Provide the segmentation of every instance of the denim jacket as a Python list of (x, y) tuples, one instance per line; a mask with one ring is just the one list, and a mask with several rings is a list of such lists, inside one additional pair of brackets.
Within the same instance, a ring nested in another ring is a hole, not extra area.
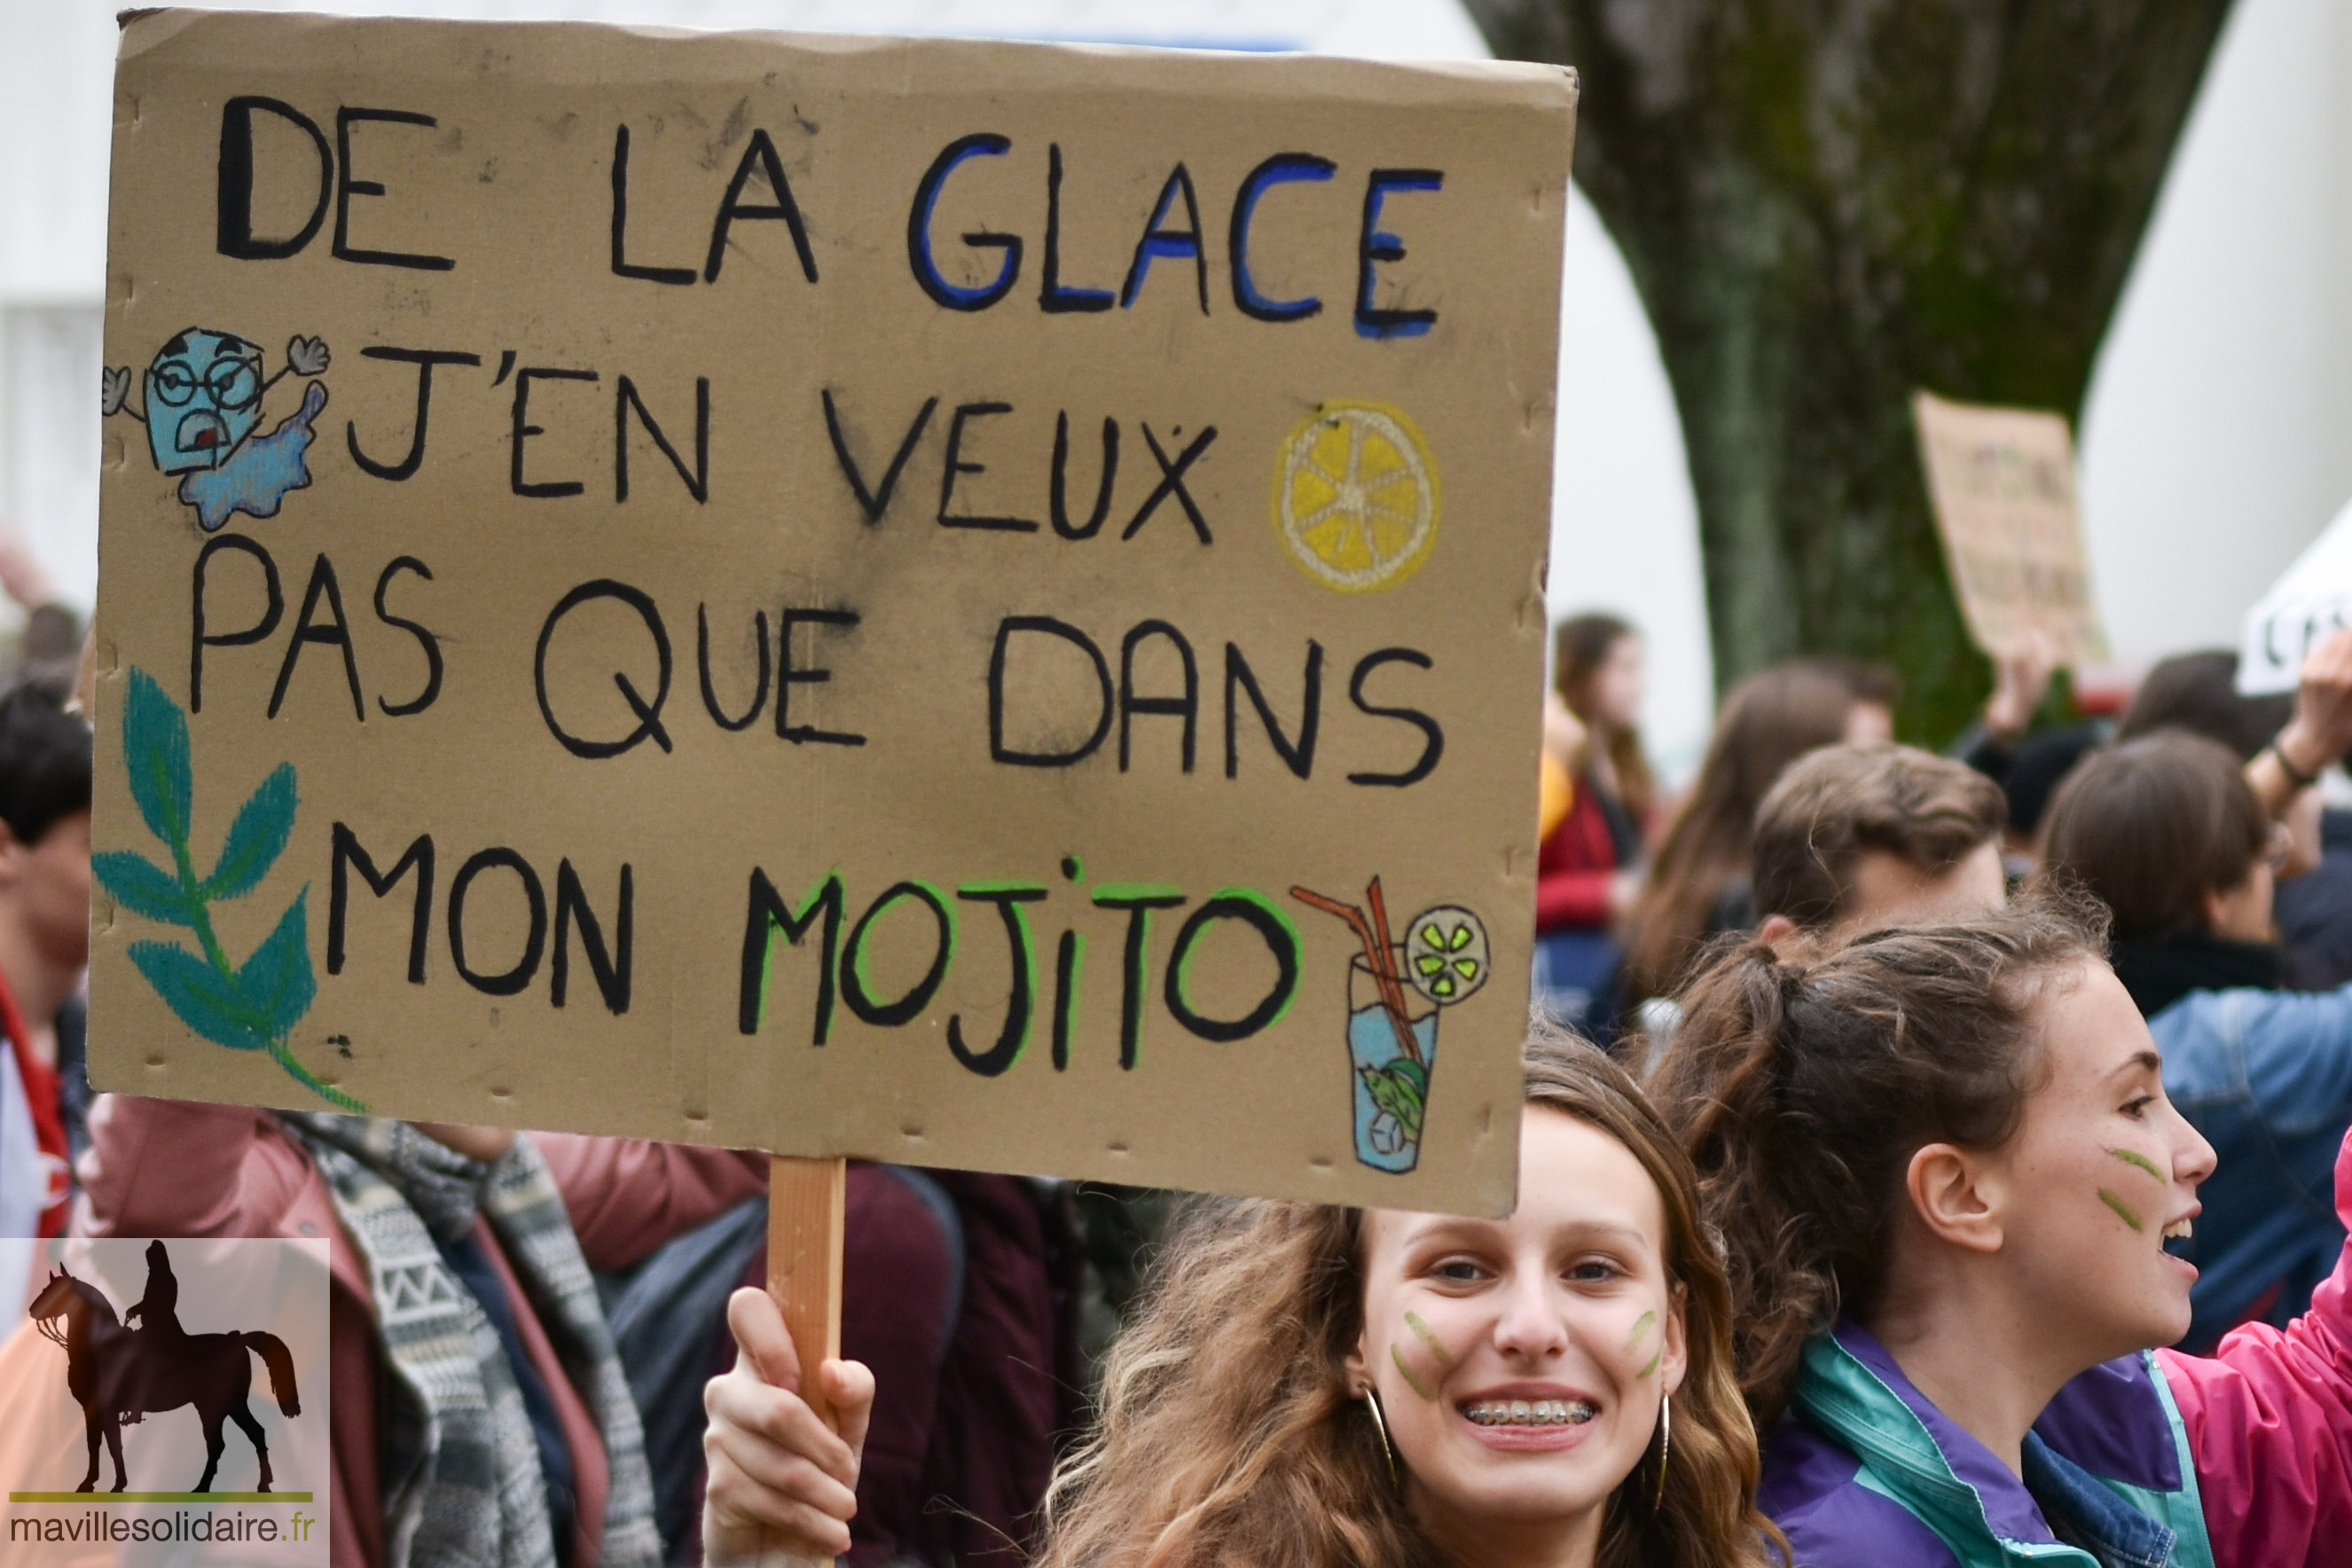
[(2167, 1094), (2217, 1150), (2219, 1167), (2199, 1190), (2204, 1209), (2186, 1255), (2200, 1271), (2192, 1293), (2193, 1322), (2183, 1348), (2207, 1352), (2231, 1326), (2252, 1318), (2282, 1326), (2305, 1310), (2314, 1288), (2330, 1272), (2347, 1237), (2332, 1204), (2331, 1172), (2352, 1114), (2352, 987), (2318, 994), (2242, 989), (2192, 993), (2148, 1020), (2162, 1055)]

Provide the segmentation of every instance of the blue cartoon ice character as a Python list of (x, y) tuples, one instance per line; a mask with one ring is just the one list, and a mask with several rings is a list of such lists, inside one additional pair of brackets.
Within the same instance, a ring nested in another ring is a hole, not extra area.
[(285, 365), (266, 379), (260, 346), (233, 334), (192, 326), (171, 338), (149, 366), (143, 380), (144, 413), (127, 407), (131, 376), (128, 368), (108, 367), (104, 373), (104, 413), (125, 413), (147, 425), (152, 458), (163, 475), (183, 475), (178, 493), (207, 531), (217, 530), (238, 510), (262, 519), (276, 515), (285, 493), (310, 484), (306, 458), (316, 418), (328, 402), (324, 383), (310, 379), (299, 409), (268, 435), (257, 437), (266, 393), (289, 373), (312, 379), (326, 372), (331, 355), (323, 340), (296, 335), (288, 344)]

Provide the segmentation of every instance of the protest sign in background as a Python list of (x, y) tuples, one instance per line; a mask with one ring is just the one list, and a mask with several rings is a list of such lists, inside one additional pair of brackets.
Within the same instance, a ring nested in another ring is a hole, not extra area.
[(1982, 650), (1997, 658), (2032, 654), (2038, 636), (2046, 657), (2067, 668), (2105, 659), (2108, 647), (2092, 593), (2081, 525), (2070, 431), (2063, 416), (2050, 412), (1967, 405), (1943, 400), (1923, 391), (1914, 395), (1914, 416), (1948, 565), (1972, 638)]
[(2304, 658), (2314, 646), (2352, 621), (2352, 503), (2347, 503), (2246, 615), (2236, 684), (2246, 695), (2266, 695), (2296, 689)]
[(117, 88), (101, 565), (92, 1076), (111, 1089), (1369, 1202), (1498, 1211), (1512, 1195), (1529, 931), (1559, 258), (1575, 83), (1559, 69), (1179, 56), (1123, 50), (160, 13), (128, 26)]

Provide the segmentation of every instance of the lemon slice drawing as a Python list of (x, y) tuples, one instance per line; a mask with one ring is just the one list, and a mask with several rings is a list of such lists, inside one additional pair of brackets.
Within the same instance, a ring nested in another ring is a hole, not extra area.
[(1490, 970), (1488, 938), (1481, 921), (1471, 910), (1456, 906), (1436, 906), (1414, 917), (1408, 929), (1404, 952), (1406, 977), (1419, 992), (1442, 1007), (1457, 1004), (1484, 984)]
[(1392, 405), (1360, 401), (1325, 402), (1285, 443), (1278, 464), (1274, 501), (1276, 529), (1294, 561), (1314, 580), (1340, 592), (1362, 592), (1391, 587), (1417, 572), (1435, 542), (1440, 512), (1437, 476), (1425, 443), (1410, 418)]

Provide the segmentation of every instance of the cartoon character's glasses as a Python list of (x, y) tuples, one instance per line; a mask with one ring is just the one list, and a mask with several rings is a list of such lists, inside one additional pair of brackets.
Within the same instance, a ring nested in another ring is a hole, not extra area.
[(184, 364), (171, 362), (151, 372), (151, 390), (159, 401), (170, 406), (183, 406), (190, 402), (200, 384), (210, 395), (215, 407), (232, 411), (244, 409), (257, 402), (262, 389), (257, 361), (232, 359), (215, 362), (199, 380)]

